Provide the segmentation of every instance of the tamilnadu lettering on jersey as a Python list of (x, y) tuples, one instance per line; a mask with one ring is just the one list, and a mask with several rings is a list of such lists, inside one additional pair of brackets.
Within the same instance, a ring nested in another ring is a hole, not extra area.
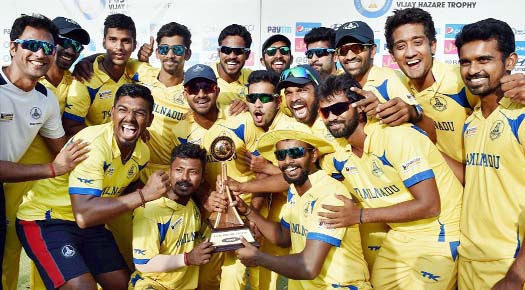
[(178, 111), (174, 109), (170, 108), (160, 105), (157, 103), (155, 103), (154, 106), (153, 112), (167, 117), (173, 119), (178, 120), (178, 121), (182, 120), (185, 114), (185, 113)]
[(354, 189), (355, 193), (359, 195), (363, 200), (369, 199), (373, 199), (378, 198), (387, 197), (399, 192), (400, 192), (400, 189), (394, 184), (392, 185), (387, 186), (380, 188), (362, 188), (354, 187)]
[(490, 154), (481, 152), (472, 152), (466, 154), (465, 162), (466, 166), (480, 166), (493, 168), (498, 169), (500, 168), (500, 160), (501, 156), (499, 155)]

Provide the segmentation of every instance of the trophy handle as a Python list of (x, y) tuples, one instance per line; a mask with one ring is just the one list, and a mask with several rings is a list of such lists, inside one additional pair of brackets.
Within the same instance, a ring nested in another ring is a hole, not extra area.
[[(227, 180), (227, 166), (226, 162), (222, 161), (221, 162), (221, 181), (223, 185), (223, 195), (224, 193), (224, 189), (230, 205), (234, 202), (233, 201), (229, 187), (225, 185), (225, 184)], [(240, 224), (244, 223), (235, 207), (232, 206), (231, 209), (234, 213), (238, 223)], [(220, 212), (218, 217), (220, 218)], [(217, 223), (216, 221), (216, 225), (217, 227)]]

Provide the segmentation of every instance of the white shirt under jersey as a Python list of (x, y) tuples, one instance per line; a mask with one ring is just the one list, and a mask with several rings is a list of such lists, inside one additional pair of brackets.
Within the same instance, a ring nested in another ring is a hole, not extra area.
[(59, 105), (56, 96), (42, 84), (38, 83), (34, 89), (28, 92), (22, 90), (11, 83), (4, 73), (2, 68), (0, 68), (0, 160), (14, 162), (18, 162), (33, 141), (38, 132), (41, 136), (53, 139), (62, 137), (65, 133), (62, 126)]

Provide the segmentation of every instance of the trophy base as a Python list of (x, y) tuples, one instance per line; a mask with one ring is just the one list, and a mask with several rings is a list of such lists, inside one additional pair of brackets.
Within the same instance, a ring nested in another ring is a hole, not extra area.
[(257, 247), (261, 246), (255, 239), (249, 228), (245, 226), (236, 226), (237, 227), (211, 229), (210, 241), (215, 248), (215, 252), (233, 251), (238, 249), (244, 247), (241, 241), (241, 237), (244, 237), (248, 242)]

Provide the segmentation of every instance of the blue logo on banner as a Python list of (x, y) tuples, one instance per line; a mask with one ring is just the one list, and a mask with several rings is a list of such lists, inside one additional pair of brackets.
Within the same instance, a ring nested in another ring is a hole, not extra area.
[[(357, 11), (362, 15), (368, 18), (377, 18), (382, 16), (388, 12), (394, 0), (371, 1), (354, 0), (354, 4)], [(366, 1), (368, 3), (362, 3)]]
[(523, 56), (525, 56), (525, 41), (516, 41), (515, 44), (516, 47), (515, 48), (516, 54)]
[(303, 37), (310, 31), (314, 28), (319, 27), (323, 24), (319, 23), (303, 22), (302, 22), (297, 22), (296, 24), (295, 35), (298, 36)]
[(377, 49), (376, 50), (376, 54), (378, 54), (380, 50), (381, 46), (380, 45), (380, 39), (374, 39), (374, 43), (375, 43)]
[(465, 24), (446, 24), (445, 27), (445, 38), (450, 39), (450, 38), (455, 39), (456, 36), (461, 30)]

